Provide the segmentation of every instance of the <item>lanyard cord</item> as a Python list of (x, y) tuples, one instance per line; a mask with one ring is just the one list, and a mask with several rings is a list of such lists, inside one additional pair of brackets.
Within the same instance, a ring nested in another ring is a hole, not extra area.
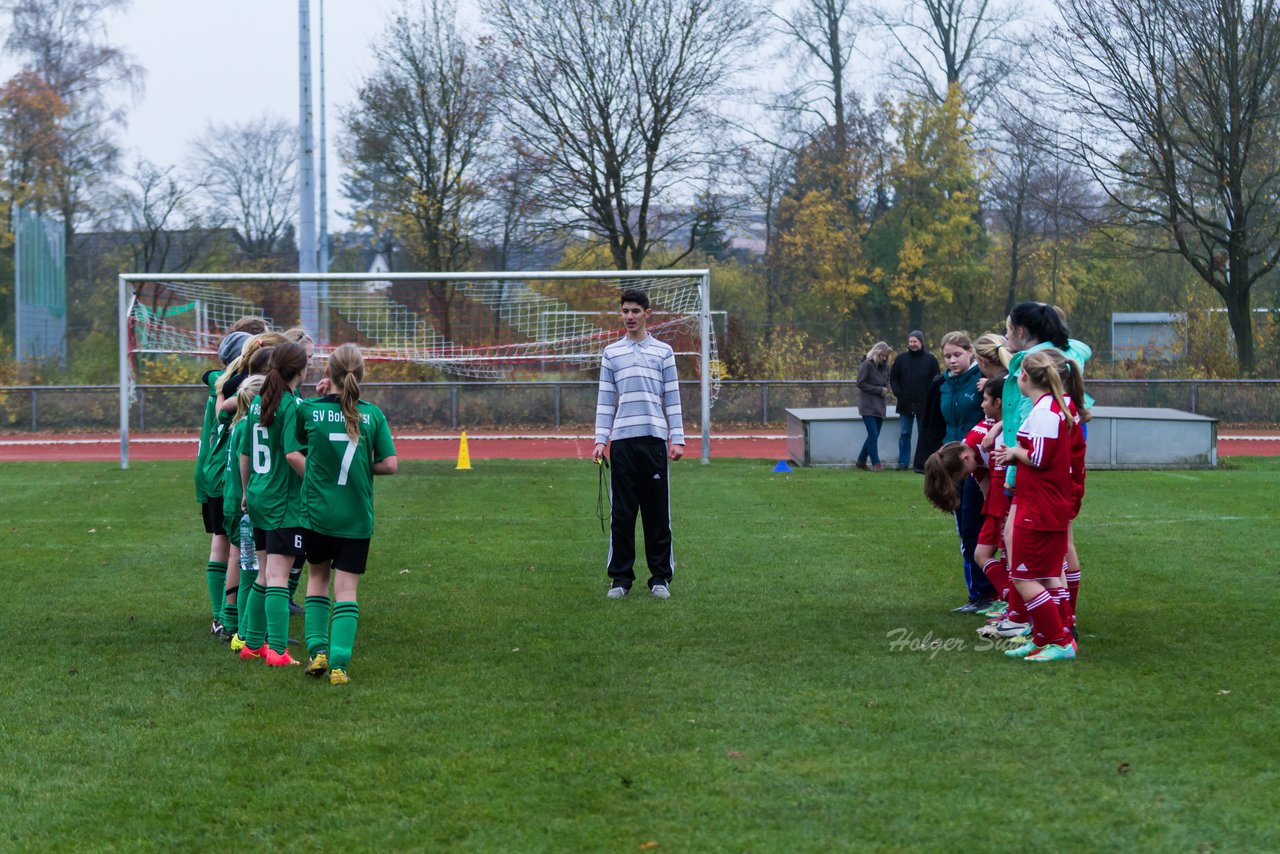
[(611, 497), (606, 481), (606, 471), (610, 467), (607, 459), (602, 457), (598, 464), (598, 487), (596, 512), (601, 525), (602, 533), (607, 533), (606, 519), (611, 517)]

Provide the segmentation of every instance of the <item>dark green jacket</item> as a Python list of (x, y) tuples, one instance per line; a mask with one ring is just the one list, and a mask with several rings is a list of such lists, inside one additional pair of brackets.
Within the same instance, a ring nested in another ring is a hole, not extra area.
[(944, 442), (962, 441), (972, 427), (984, 418), (981, 406), (982, 396), (977, 387), (978, 381), (983, 377), (976, 362), (971, 367), (958, 375), (945, 374), (940, 388), (940, 404), (943, 418), (946, 424)]

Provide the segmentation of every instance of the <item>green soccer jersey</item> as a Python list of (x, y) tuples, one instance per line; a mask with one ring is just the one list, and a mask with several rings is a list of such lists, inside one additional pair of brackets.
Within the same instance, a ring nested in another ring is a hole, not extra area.
[(218, 370), (207, 371), (203, 378), (209, 394), (205, 402), (204, 416), (199, 441), (194, 474), (194, 479), (197, 503), (202, 503), (217, 493), (209, 493), (207, 465), (211, 435), (217, 430), (216, 405), (216, 382), (224, 371)]
[(359, 443), (352, 443), (346, 431), (346, 423), (337, 394), (305, 400), (299, 404), (296, 433), (290, 438), (287, 451), (305, 451), (307, 458), (306, 473), (303, 482), (303, 526), (318, 533), (352, 539), (371, 538), (374, 526), (373, 464), (396, 454), (388, 424), (384, 414), (373, 404), (361, 401), (357, 405), (361, 421)]
[[(224, 493), (224, 475), (233, 414), (224, 412), (216, 412), (214, 430), (206, 436), (205, 483), (206, 494), (211, 498), (221, 497)], [(216, 397), (214, 405), (216, 411)]]
[(282, 397), (271, 424), (267, 426), (260, 424), (262, 396), (256, 397), (250, 406), (246, 418), (247, 425), (241, 441), (240, 453), (250, 459), (250, 471), (246, 492), (248, 514), (254, 526), (263, 530), (274, 530), (301, 526), (300, 479), (286, 460), (286, 438), (295, 434), (299, 401), (287, 391)]
[[(237, 525), (241, 514), (241, 502), (243, 495), (239, 464), (242, 441), (248, 421), (246, 416), (230, 428), (224, 456), (223, 512), (226, 520), (234, 520)], [(228, 531), (232, 526), (228, 524)]]

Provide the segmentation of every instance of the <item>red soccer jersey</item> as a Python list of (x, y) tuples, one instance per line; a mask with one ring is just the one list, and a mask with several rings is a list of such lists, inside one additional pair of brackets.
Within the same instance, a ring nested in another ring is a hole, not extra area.
[(984, 418), (970, 430), (963, 441), (975, 451), (978, 459), (984, 469), (989, 466), (989, 453), (981, 448), (983, 440), (995, 423), (991, 418)]
[(980, 467), (971, 475), (981, 484), (988, 476), (988, 471), (991, 464), (989, 452), (982, 450), (982, 441), (996, 422), (989, 418), (981, 421), (970, 430), (963, 441), (967, 445), (973, 450)]
[(1035, 530), (1063, 530), (1068, 526), (1077, 509), (1077, 489), (1072, 476), (1072, 448), (1079, 425), (1069, 423), (1052, 395), (1047, 394), (1038, 399), (1017, 434), (1018, 445), (1028, 452), (1031, 465), (1018, 465), (1016, 525)]
[[(995, 517), (1003, 521), (1009, 510), (1011, 501), (1005, 482), (1007, 466), (995, 462), (994, 455), (989, 460), (991, 479), (983, 509), (984, 515)], [(1003, 437), (997, 434), (993, 448), (1004, 448)]]
[(1079, 513), (1084, 492), (1086, 443), (1085, 438), (1085, 432), (1079, 422), (1079, 414), (1073, 400), (1068, 396), (1066, 400), (1071, 414), (1076, 423), (1075, 427), (1072, 432), (1071, 453), (1071, 478), (1074, 491), (1074, 510), (1072, 514), (1073, 519)]

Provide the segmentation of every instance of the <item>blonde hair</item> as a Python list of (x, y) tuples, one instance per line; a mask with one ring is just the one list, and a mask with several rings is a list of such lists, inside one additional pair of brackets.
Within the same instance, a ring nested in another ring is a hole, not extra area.
[(956, 346), (971, 352), (975, 349), (967, 331), (960, 330), (946, 333), (942, 338), (939, 345), (940, 350), (948, 346)]
[(1033, 352), (1027, 355), (1022, 362), (1021, 369), (1033, 386), (1051, 393), (1062, 411), (1068, 425), (1074, 426), (1076, 422), (1069, 410), (1065, 398), (1070, 396), (1080, 417), (1080, 422), (1087, 422), (1091, 416), (1084, 403), (1084, 393), (1083, 379), (1079, 366), (1064, 356), (1060, 351), (1051, 348)]
[(233, 375), (246, 373), (253, 355), (261, 348), (285, 343), (287, 339), (279, 333), (273, 332), (264, 332), (252, 338), (246, 343), (238, 357), (228, 364), (215, 385), (216, 394), (222, 395), (225, 385)]
[(893, 351), (892, 347), (885, 341), (880, 341), (873, 345), (866, 355), (866, 358), (873, 361), (879, 361), (882, 355), (886, 356), (892, 355)]
[(308, 331), (300, 327), (294, 327), (284, 331), (282, 335), (288, 340), (306, 347), (309, 343), (314, 349), (315, 344), (314, 339)]
[(232, 423), (233, 426), (245, 417), (249, 407), (254, 399), (259, 393), (265, 378), (263, 375), (252, 375), (244, 380), (239, 387), (236, 395), (237, 407)]
[(359, 382), (364, 378), (364, 358), (359, 347), (352, 342), (337, 347), (329, 356), (329, 378), (339, 397), (340, 405), (346, 421), (346, 433), (352, 442), (358, 442), (360, 438), (360, 416), (357, 406), (360, 396)]
[(986, 333), (978, 338), (974, 343), (973, 348), (977, 355), (992, 364), (999, 364), (1007, 368), (1010, 360), (1010, 354), (1005, 346), (1006, 340), (1004, 336), (994, 333)]

